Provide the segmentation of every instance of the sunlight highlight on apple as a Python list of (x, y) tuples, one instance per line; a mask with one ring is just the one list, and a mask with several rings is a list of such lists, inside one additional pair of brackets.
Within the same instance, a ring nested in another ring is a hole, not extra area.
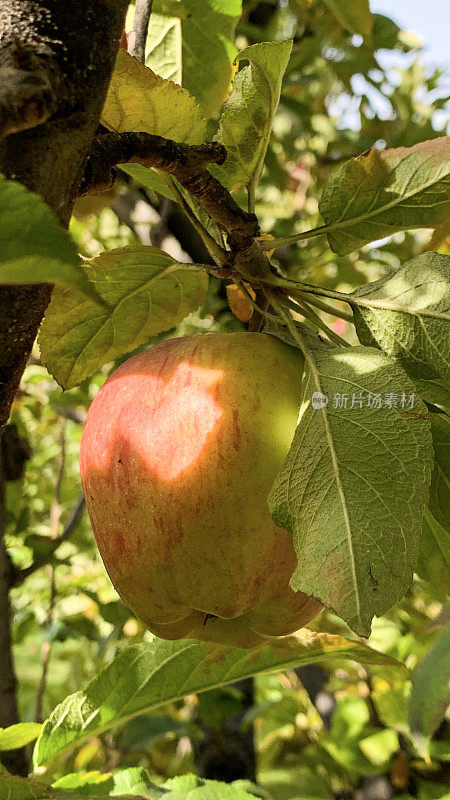
[(162, 378), (150, 376), (155, 384), (155, 393), (159, 396), (156, 404), (149, 405), (147, 423), (145, 430), (136, 431), (136, 445), (144, 464), (162, 480), (171, 481), (177, 478), (197, 462), (209, 438), (224, 413), (214, 398), (212, 391), (224, 374), (219, 370), (205, 369), (183, 361), (177, 368), (170, 380), (166, 382)]

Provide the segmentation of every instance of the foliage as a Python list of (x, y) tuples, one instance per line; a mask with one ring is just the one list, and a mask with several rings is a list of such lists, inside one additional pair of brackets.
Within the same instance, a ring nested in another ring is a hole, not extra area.
[[(217, 264), (194, 263), (163, 227), (167, 197), (182, 203), (206, 242), (224, 250), (224, 238), (179, 183), (139, 164), (122, 164), (110, 208), (72, 218), (70, 239), (41, 200), (12, 181), (0, 181), (0, 282), (55, 282), (53, 298), (12, 412), (12, 420), (33, 448), (23, 479), (5, 483), (5, 540), (19, 578), (12, 592), (14, 645), (22, 723), (0, 732), (0, 752), (37, 741), (34, 758), (36, 776), (29, 782), (1, 772), (0, 795), (16, 800), (106, 796), (192, 800), (329, 798), (356, 790), (366, 776), (382, 776), (400, 797), (445, 798), (448, 722), (448, 455), (450, 398), (448, 390), (449, 235), (448, 139), (439, 123), (445, 102), (439, 72), (424, 69), (416, 42), (387, 17), (370, 13), (367, 0), (291, 0), (286, 4), (207, 0), (155, 1), (143, 67), (121, 50), (101, 122), (113, 131), (144, 130), (190, 145), (214, 139), (226, 145), (230, 158), (209, 170), (241, 205), (258, 214), (264, 250), (274, 249), (269, 275), (241, 291), (252, 308), (261, 304), (261, 286), (271, 306), (265, 328), (302, 348), (306, 359), (302, 408), (292, 448), (268, 499), (275, 521), (292, 532), (299, 560), (291, 587), (318, 595), (327, 608), (306, 633), (249, 652), (190, 641), (171, 643), (153, 638), (119, 601), (99, 560), (86, 514), (80, 514), (69, 536), (63, 532), (79, 497), (78, 452), (84, 414), (112, 368), (126, 356), (165, 337), (243, 328), (230, 310)], [(258, 763), (258, 785), (225, 785), (196, 778), (192, 743), (202, 740), (202, 711), (208, 719), (206, 694), (222, 722), (244, 706), (238, 689), (231, 698), (224, 686), (249, 674), (255, 676), (255, 705), (245, 713), (243, 725), (254, 725)], [(140, 241), (138, 224), (120, 222), (119, 197), (135, 190), (160, 212), (151, 231), (156, 246)], [(334, 707), (330, 723), (303, 686), (300, 666), (320, 660), (324, 677), (322, 693)], [(400, 67), (392, 68), (382, 50), (398, 54)], [(43, 709), (44, 726), (34, 722), (36, 704)], [(370, 634), (367, 646), (357, 638)]]

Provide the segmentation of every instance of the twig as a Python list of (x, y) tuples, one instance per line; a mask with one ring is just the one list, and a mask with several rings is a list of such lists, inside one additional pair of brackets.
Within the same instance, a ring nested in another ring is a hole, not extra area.
[(378, 308), (384, 310), (394, 311), (420, 317), (427, 317), (446, 321), (450, 323), (450, 315), (444, 312), (439, 312), (428, 309), (415, 310), (388, 300), (367, 298), (361, 296), (351, 295), (332, 290), (325, 289), (321, 287), (287, 279), (272, 274), (261, 279), (263, 284), (283, 289), (287, 294), (294, 295), (298, 292), (322, 296), (347, 303), (351, 306), (357, 306), (367, 308)]
[(84, 410), (80, 410), (74, 407), (64, 406), (54, 403), (52, 403), (51, 406), (53, 410), (57, 412), (58, 415), (74, 422), (78, 424), (84, 424), (86, 417), (86, 413)]
[(225, 265), (227, 261), (227, 253), (215, 240), (200, 221), (194, 213), (179, 190), (173, 178), (169, 176), (165, 176), (167, 182), (171, 190), (175, 195), (180, 206), (186, 216), (201, 238), (210, 254), (216, 263), (221, 266)]
[(260, 310), (255, 310), (247, 326), (247, 330), (253, 332), (260, 332), (263, 325), (264, 317), (263, 312), (266, 312), (269, 303), (267, 296), (261, 286), (255, 286), (255, 301), (259, 309)]
[(68, 518), (61, 534), (55, 541), (56, 546), (55, 550), (65, 541), (68, 539), (76, 526), (80, 518), (85, 507), (85, 498), (83, 492), (81, 492)]
[(211, 163), (223, 163), (227, 152), (221, 143), (213, 142), (199, 146), (181, 144), (161, 137), (143, 132), (107, 132), (96, 139), (89, 156), (78, 196), (104, 191), (112, 185), (114, 167), (121, 163), (138, 163), (148, 167), (157, 168), (177, 178), (180, 183), (198, 202), (207, 213), (228, 236), (230, 246), (239, 257), (245, 272), (262, 276), (269, 272), (269, 263), (258, 242), (253, 239), (259, 234), (259, 224), (256, 216), (243, 210), (224, 186), (205, 169), (205, 165)]
[[(60, 536), (54, 539), (51, 554), (52, 556), (62, 543), (68, 539), (76, 526), (81, 516), (85, 506), (85, 501), (83, 493), (80, 494), (69, 516)], [(43, 567), (47, 562), (47, 558), (40, 560), (38, 559), (28, 567), (15, 572), (12, 584), (14, 588), (19, 586), (32, 574)]]
[(136, 0), (135, 7), (135, 11), (133, 29), (130, 33), (128, 41), (128, 49), (130, 54), (136, 58), (142, 63), (145, 63), (145, 49), (150, 19), (152, 8), (153, 0)]
[(349, 343), (332, 330), (310, 307), (307, 302), (304, 301), (297, 303), (289, 298), (285, 297), (283, 299), (284, 304), (296, 312), (301, 314), (312, 322), (316, 328), (324, 332), (330, 339), (340, 346), (349, 347)]
[(326, 313), (333, 316), (338, 317), (354, 325), (354, 320), (353, 315), (344, 311), (337, 309), (329, 304), (307, 294), (299, 291), (296, 295), (300, 300), (302, 299)]
[[(44, 641), (41, 648), (42, 670), (36, 697), (35, 722), (43, 722), (43, 702), (46, 688), (48, 672), (51, 654), (51, 645), (50, 641)], [(48, 611), (44, 625), (45, 631), (49, 631), (53, 621), (53, 615), (56, 597), (56, 593), (55, 570), (53, 565), (49, 565), (50, 579), (50, 597)]]
[(154, 225), (151, 231), (151, 241), (153, 246), (159, 248), (166, 237), (170, 235), (170, 232), (168, 228), (168, 222), (174, 203), (170, 198), (164, 197), (162, 200), (161, 207), (159, 210), (159, 220), (156, 225)]
[(304, 232), (290, 236), (276, 239), (276, 238), (268, 240), (262, 240), (261, 246), (263, 250), (270, 250), (298, 243), (300, 241), (306, 240), (326, 233), (331, 229), (335, 228), (332, 226), (327, 226), (323, 225), (315, 229), (308, 230)]
[[(66, 451), (66, 442), (65, 437), (66, 423), (63, 418), (61, 427), (60, 446), (58, 461), (58, 471), (55, 485), (54, 498), (52, 503), (50, 516), (51, 520), (51, 536), (56, 542), (58, 528), (62, 510), (61, 503), (61, 487), (64, 474)], [(36, 698), (35, 721), (42, 722), (43, 701), (45, 693), (49, 666), (51, 654), (51, 645), (50, 641), (44, 641), (41, 648), (42, 666), (41, 678), (39, 684)], [(49, 605), (44, 626), (46, 633), (50, 630), (53, 620), (53, 615), (56, 598), (56, 592), (55, 569), (52, 563), (48, 566), (50, 577), (50, 594)]]

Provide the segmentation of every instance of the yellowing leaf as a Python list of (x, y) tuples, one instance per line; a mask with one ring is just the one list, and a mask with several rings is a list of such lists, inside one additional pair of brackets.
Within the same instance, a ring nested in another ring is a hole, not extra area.
[[(246, 323), (250, 320), (253, 314), (253, 308), (247, 297), (241, 289), (236, 284), (229, 284), (226, 288), (226, 292), (229, 305), (232, 312), (239, 320)], [(249, 285), (247, 289), (253, 298), (255, 300), (255, 293)]]
[(206, 123), (197, 102), (187, 91), (176, 84), (160, 77), (124, 51), (120, 49), (102, 115), (102, 123), (110, 129), (118, 132), (131, 131), (142, 131), (189, 144), (201, 144), (206, 139)]

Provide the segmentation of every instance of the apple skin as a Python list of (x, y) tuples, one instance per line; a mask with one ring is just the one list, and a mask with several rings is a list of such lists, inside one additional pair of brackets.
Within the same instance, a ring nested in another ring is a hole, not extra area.
[(287, 635), (308, 623), (323, 608), (315, 598), (293, 592), (288, 584), (297, 562), (291, 535), (274, 524), (267, 507), (267, 494), (286, 457), (296, 428), (301, 398), (303, 354), (270, 335), (239, 331), (170, 339), (126, 361), (111, 375), (91, 405), (83, 432), (80, 451), (80, 471), (88, 509), (98, 546), (109, 575), (121, 598), (154, 634), (166, 639), (192, 638), (253, 648), (270, 637)]

